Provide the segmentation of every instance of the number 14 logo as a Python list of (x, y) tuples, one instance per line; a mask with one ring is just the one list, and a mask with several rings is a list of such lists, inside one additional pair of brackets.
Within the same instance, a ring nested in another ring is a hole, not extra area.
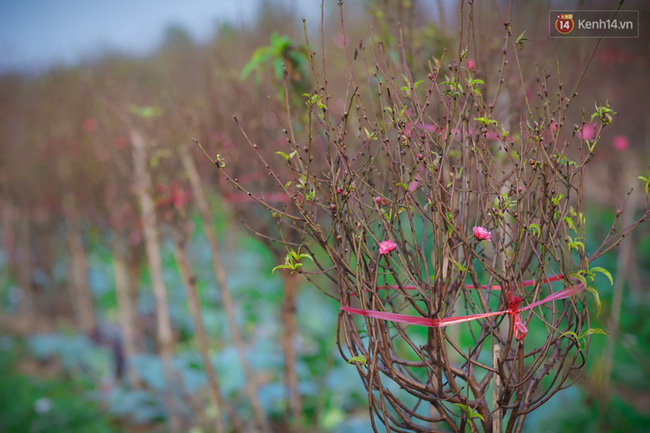
[(574, 27), (573, 14), (561, 14), (557, 16), (557, 20), (556, 18), (555, 25), (556, 29), (559, 33), (566, 34), (570, 33)]

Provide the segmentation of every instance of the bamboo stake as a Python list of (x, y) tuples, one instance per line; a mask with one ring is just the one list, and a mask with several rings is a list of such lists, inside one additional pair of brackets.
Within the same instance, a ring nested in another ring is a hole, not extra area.
[[(498, 408), (499, 404), (498, 402), (502, 387), (501, 378), (498, 373), (494, 373), (493, 378), (492, 401), (493, 401), (492, 430), (493, 433), (498, 433), (502, 432), (502, 422), (501, 409)], [(498, 365), (501, 355), (501, 347), (499, 343), (495, 343), (493, 346), (492, 359), (492, 365), (494, 369), (498, 371)]]

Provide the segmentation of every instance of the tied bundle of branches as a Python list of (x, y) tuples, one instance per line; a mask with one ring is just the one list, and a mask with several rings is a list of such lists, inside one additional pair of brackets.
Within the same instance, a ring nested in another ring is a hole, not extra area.
[[(618, 215), (609, 233), (591, 254), (585, 250), (584, 172), (596, 149), (601, 130), (612, 122), (614, 113), (607, 103), (596, 106), (595, 114), (578, 125), (569, 124), (568, 109), (578, 85), (569, 94), (559, 82), (553, 96), (551, 74), (537, 72), (537, 98), (528, 97), (518, 53), (523, 38), (514, 38), (508, 23), (500, 82), (486, 84), (468, 62), (461, 32), (458, 52), (453, 60), (431, 58), (428, 72), (412, 72), (402, 49), (401, 56), (386, 55), (382, 44), (373, 40), (371, 56), (362, 44), (347, 59), (349, 79), (342, 109), (331, 109), (324, 63), (318, 66), (309, 47), (314, 90), (307, 100), (308, 113), (295, 117), (287, 98), (286, 137), (293, 151), (281, 158), (244, 136), (290, 206), (279, 206), (250, 191), (229, 172), (228, 162), (221, 154), (212, 160), (227, 180), (267, 208), (285, 229), (302, 234), (301, 242), (285, 242), (289, 255), (281, 267), (300, 272), (342, 306), (338, 343), (342, 357), (355, 362), (368, 394), (374, 430), (437, 431), (443, 425), (455, 432), (481, 427), (484, 431), (521, 431), (526, 416), (578, 379), (589, 349), (589, 335), (600, 331), (589, 327), (589, 314), (601, 309), (595, 280), (598, 273), (611, 280), (608, 271), (591, 264), (650, 216), (646, 200), (646, 211), (628, 227), (617, 227)], [(498, 116), (504, 81), (520, 87), (507, 95), (512, 124)], [(506, 55), (515, 58), (514, 81), (506, 81)], [(315, 271), (302, 261), (307, 255), (314, 260)], [(594, 130), (587, 133), (586, 120), (597, 122)], [(587, 291), (592, 293), (594, 302), (587, 302)]]

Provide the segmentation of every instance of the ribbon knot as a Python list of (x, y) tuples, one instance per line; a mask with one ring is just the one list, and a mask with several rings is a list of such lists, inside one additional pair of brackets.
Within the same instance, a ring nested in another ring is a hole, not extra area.
[(517, 296), (511, 296), (509, 301), (507, 313), (514, 319), (514, 335), (517, 340), (524, 339), (528, 331), (527, 327), (523, 323), (519, 315), (520, 311), (519, 307), (521, 302), (522, 298)]

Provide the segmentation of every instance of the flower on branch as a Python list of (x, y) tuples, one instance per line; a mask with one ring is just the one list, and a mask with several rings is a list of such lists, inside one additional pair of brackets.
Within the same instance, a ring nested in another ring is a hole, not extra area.
[(588, 140), (594, 138), (596, 134), (596, 130), (593, 124), (589, 123), (586, 123), (582, 129), (579, 134), (580, 138), (584, 140)]
[(388, 240), (380, 242), (379, 247), (379, 252), (382, 256), (389, 253), (395, 249), (396, 249), (397, 245), (396, 243), (390, 240)]
[(479, 240), (482, 240), (491, 241), (491, 232), (489, 231), (485, 228), (481, 226), (474, 226), (473, 229), (473, 233), (475, 237)]

